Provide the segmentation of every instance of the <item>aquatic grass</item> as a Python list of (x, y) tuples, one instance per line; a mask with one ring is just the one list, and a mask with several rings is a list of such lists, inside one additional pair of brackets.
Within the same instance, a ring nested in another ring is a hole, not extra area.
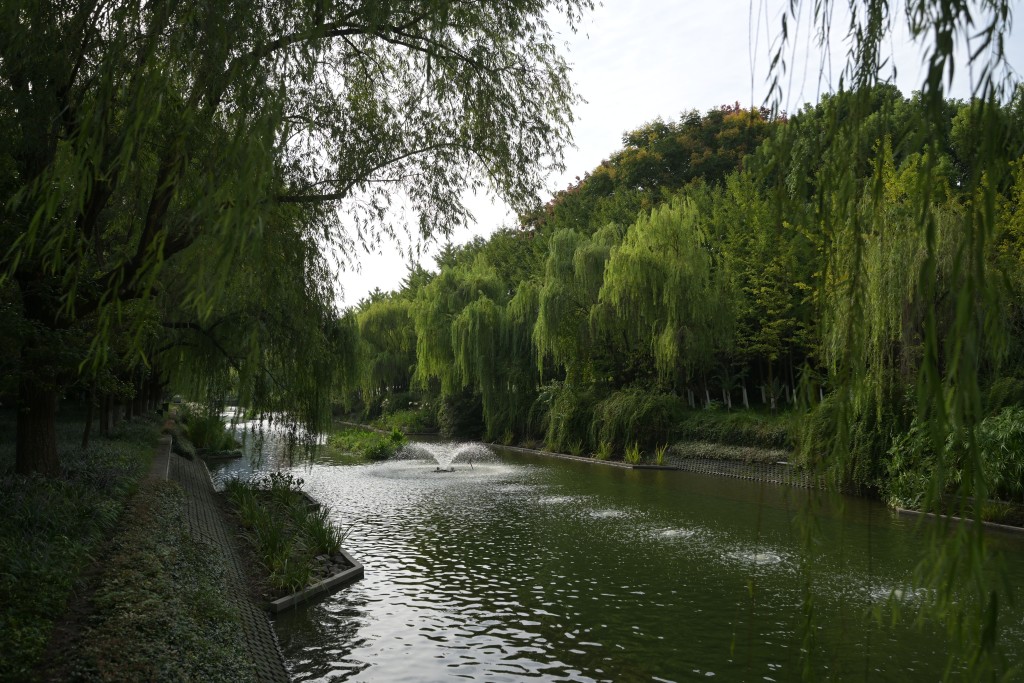
[(213, 413), (201, 416), (193, 416), (184, 424), (187, 434), (192, 443), (198, 448), (214, 451), (228, 450), (237, 447), (237, 442), (226, 426), (220, 415)]
[(634, 442), (633, 444), (627, 447), (624, 456), (624, 462), (631, 464), (639, 464), (642, 459), (642, 454), (638, 443)]
[(660, 466), (664, 465), (665, 456), (668, 449), (668, 444), (664, 444), (656, 447), (654, 455), (654, 461), (656, 465)]
[(242, 536), (253, 548), (267, 573), (269, 585), (277, 592), (288, 593), (300, 590), (311, 583), (319, 556), (333, 556), (340, 552), (346, 533), (332, 522), (329, 509), (312, 503), (301, 491), (303, 480), (289, 473), (274, 473), (251, 481), (229, 480), (225, 485), (225, 494), (245, 529)]
[(607, 441), (602, 441), (599, 445), (598, 450), (595, 452), (594, 457), (599, 460), (609, 460), (613, 453), (613, 447), (611, 443)]
[(307, 506), (303, 508), (298, 508), (297, 525), (306, 539), (311, 551), (315, 554), (335, 555), (340, 551), (347, 533), (332, 523), (329, 512), (326, 508)]

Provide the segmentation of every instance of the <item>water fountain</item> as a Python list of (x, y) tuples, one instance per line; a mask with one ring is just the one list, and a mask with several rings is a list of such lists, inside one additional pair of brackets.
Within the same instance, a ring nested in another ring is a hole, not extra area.
[(474, 460), (478, 461), (484, 458), (489, 458), (491, 454), (487, 447), (479, 443), (436, 442), (417, 442), (409, 444), (402, 449), (401, 454), (407, 457), (428, 457), (433, 459), (436, 464), (435, 472), (449, 472), (454, 471), (453, 463), (461, 457), (461, 462), (466, 462), (472, 470)]

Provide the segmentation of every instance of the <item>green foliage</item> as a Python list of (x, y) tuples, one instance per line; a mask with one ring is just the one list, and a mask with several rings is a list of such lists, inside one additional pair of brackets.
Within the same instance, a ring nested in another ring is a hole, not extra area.
[(328, 436), (327, 447), (356, 454), (369, 460), (384, 460), (390, 458), (402, 447), (408, 442), (404, 433), (395, 426), (389, 434), (382, 434), (372, 430), (355, 427), (345, 427), (332, 433)]
[(654, 464), (660, 466), (664, 465), (665, 459), (666, 454), (668, 449), (668, 444), (663, 444), (656, 447), (654, 454)]
[(245, 536), (256, 552), (267, 572), (269, 585), (283, 594), (301, 590), (311, 583), (315, 575), (314, 558), (319, 555), (333, 555), (339, 552), (345, 535), (335, 524), (328, 509), (314, 504), (301, 492), (303, 481), (288, 473), (271, 473), (266, 477), (248, 482), (233, 480), (226, 484), (225, 493), (246, 531)]
[(600, 444), (607, 444), (617, 450), (625, 450), (628, 444), (637, 444), (645, 448), (652, 448), (658, 443), (664, 443), (672, 439), (687, 412), (681, 399), (673, 394), (657, 393), (635, 389), (627, 389), (610, 394), (596, 405), (593, 410), (590, 431), (593, 441)]
[[(674, 434), (680, 439), (711, 442), (741, 446), (757, 446), (770, 449), (790, 448), (793, 444), (793, 430), (798, 417), (789, 413), (779, 413), (775, 414), (757, 411), (735, 411), (731, 412), (698, 410), (686, 412), (685, 416), (674, 425)], [(827, 426), (823, 431), (827, 434)]]
[(399, 410), (385, 413), (375, 424), (385, 429), (396, 429), (405, 434), (426, 433), (433, 433), (438, 429), (436, 412), (429, 404), (420, 408)]
[(638, 443), (635, 442), (626, 448), (623, 458), (624, 462), (631, 464), (639, 464), (642, 459), (642, 453)]
[(575, 447), (581, 452), (594, 450), (595, 444), (591, 437), (590, 427), (594, 410), (599, 401), (598, 394), (591, 388), (582, 389), (562, 383), (553, 383), (541, 388), (533, 410), (539, 416), (539, 423), (545, 434), (546, 449), (558, 452), (568, 452)]
[(211, 412), (203, 415), (192, 415), (184, 419), (185, 432), (195, 448), (206, 449), (210, 451), (218, 451), (229, 450), (237, 447), (238, 443), (229, 431), (219, 414)]
[(1024, 405), (1024, 380), (1016, 376), (997, 377), (991, 384), (988, 389), (985, 404), (988, 413), (993, 414), (1002, 409), (1010, 407)]
[(982, 471), (984, 478), (984, 490), (989, 492), (989, 496), (1003, 500), (1024, 503), (1024, 408), (1017, 406), (1006, 408), (982, 421), (978, 438), (978, 448), (982, 455)]
[(733, 320), (730, 289), (723, 265), (713, 249), (695, 203), (686, 197), (679, 197), (637, 220), (629, 229), (621, 245), (611, 251), (599, 297), (616, 311), (618, 318), (640, 344), (650, 350), (660, 377), (671, 386), (678, 386), (711, 368), (715, 354), (727, 350), (732, 342)]
[(483, 408), (480, 397), (470, 390), (463, 390), (455, 394), (446, 396), (439, 401), (437, 412), (438, 433), (445, 438), (461, 437), (466, 438), (480, 438), (485, 432)]

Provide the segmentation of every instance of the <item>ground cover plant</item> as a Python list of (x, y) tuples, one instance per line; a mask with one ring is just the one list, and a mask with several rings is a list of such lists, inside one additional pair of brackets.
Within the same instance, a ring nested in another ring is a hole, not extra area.
[(142, 485), (130, 508), (132, 523), (123, 527), (105, 556), (100, 584), (90, 599), (90, 615), (86, 625), (58, 665), (56, 675), (81, 680), (139, 680), (256, 681), (256, 674), (247, 650), (236, 605), (232, 600), (223, 559), (205, 542), (190, 536), (184, 514), (184, 492), (175, 482), (149, 481)]
[(58, 478), (13, 475), (14, 458), (12, 433), (14, 417), (9, 411), (0, 412), (0, 596), (0, 680), (23, 680), (39, 664), (55, 621), (60, 618), (82, 572), (100, 555), (100, 548), (118, 522), (126, 504), (153, 456), (158, 426), (148, 419), (121, 423), (111, 438), (94, 438), (85, 450), (80, 447), (82, 425), (73, 412), (66, 409), (57, 425), (58, 446), (63, 470)]
[(343, 561), (339, 555), (345, 533), (332, 521), (329, 509), (312, 502), (301, 490), (303, 481), (287, 473), (273, 473), (250, 481), (230, 479), (225, 486), (225, 494), (245, 530), (243, 536), (252, 547), (267, 573), (269, 586), (279, 595), (295, 592), (324, 577), (327, 570)]

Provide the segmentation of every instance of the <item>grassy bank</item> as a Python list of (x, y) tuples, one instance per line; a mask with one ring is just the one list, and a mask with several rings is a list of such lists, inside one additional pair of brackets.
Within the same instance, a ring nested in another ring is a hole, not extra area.
[(13, 475), (15, 413), (7, 410), (0, 414), (0, 597), (0, 680), (28, 680), (43, 657), (54, 623), (60, 619), (84, 571), (103, 554), (103, 547), (152, 459), (157, 435), (156, 422), (142, 419), (120, 425), (112, 439), (94, 438), (88, 449), (80, 449), (82, 423), (65, 411), (57, 427), (63, 477), (51, 479)]

